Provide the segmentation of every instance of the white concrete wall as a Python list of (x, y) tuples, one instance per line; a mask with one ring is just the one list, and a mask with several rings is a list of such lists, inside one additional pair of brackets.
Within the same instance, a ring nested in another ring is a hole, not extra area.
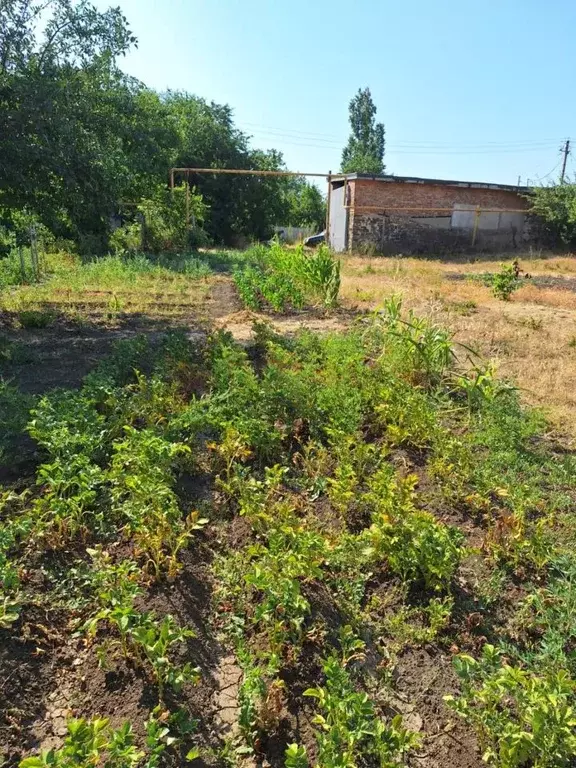
[[(480, 214), (478, 218), (478, 229), (488, 231), (497, 231), (514, 229), (521, 234), (523, 229), (525, 218), (523, 213), (492, 211), (483, 211), (480, 207)], [(455, 203), (451, 219), (451, 228), (474, 230), (477, 207), (473, 205), (460, 203)]]

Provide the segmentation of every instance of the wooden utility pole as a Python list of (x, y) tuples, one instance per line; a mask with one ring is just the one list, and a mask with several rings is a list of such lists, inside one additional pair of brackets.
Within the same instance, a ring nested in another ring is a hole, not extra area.
[(567, 162), (568, 155), (570, 154), (570, 139), (567, 139), (564, 146), (563, 150), (561, 150), (563, 153), (563, 158), (562, 169), (560, 178), (560, 182), (563, 183), (564, 181)]

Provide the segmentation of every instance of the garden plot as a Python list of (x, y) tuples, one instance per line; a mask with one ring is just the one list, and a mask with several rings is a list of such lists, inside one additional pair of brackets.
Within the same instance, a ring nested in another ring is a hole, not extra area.
[(375, 317), (364, 317), (349, 331), (318, 335), (306, 330), (287, 339), (259, 321), (249, 346), (239, 346), (225, 330), (191, 339), (187, 328), (156, 337), (120, 338), (84, 377), (80, 387), (24, 396), (14, 385), (2, 395), (14, 405), (4, 423), (3, 462), (8, 465), (23, 438), (31, 443), (29, 464), (3, 488), (0, 523), (2, 712), (0, 742), (7, 765), (126, 766), (269, 764), (275, 766), (480, 766), (483, 759), (502, 767), (570, 765), (575, 753), (574, 704), (574, 457), (548, 439), (542, 417), (521, 407), (517, 391), (476, 360), (473, 369), (445, 330), (389, 299)]

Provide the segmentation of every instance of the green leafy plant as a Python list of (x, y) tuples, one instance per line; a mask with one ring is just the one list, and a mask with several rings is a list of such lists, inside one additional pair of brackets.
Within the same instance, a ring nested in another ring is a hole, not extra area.
[(502, 265), (501, 271), (491, 276), (491, 282), (492, 292), (495, 297), (504, 301), (508, 301), (513, 293), (520, 286), (520, 282), (518, 262), (516, 261), (509, 265)]
[[(124, 655), (132, 658), (145, 668), (148, 664), (158, 685), (161, 700), (166, 686), (177, 692), (180, 691), (185, 682), (198, 683), (200, 671), (189, 662), (181, 666), (175, 665), (170, 659), (170, 652), (173, 647), (196, 635), (193, 631), (179, 627), (171, 615), (165, 616), (160, 622), (152, 612), (139, 613), (131, 604), (125, 602), (116, 604), (109, 608), (102, 609), (83, 626), (90, 635), (95, 635), (101, 622), (105, 622), (116, 629), (120, 636), (119, 642)], [(100, 659), (104, 665), (110, 651), (116, 643), (108, 638), (100, 651)]]
[(357, 640), (351, 646), (349, 629), (344, 628), (343, 636), (348, 641), (343, 643), (342, 656), (334, 653), (326, 658), (322, 666), (326, 681), (324, 686), (307, 689), (303, 694), (316, 699), (319, 711), (312, 720), (318, 728), (316, 735), (319, 765), (328, 768), (346, 768), (365, 761), (376, 760), (380, 766), (390, 767), (403, 765), (403, 756), (417, 744), (417, 737), (402, 727), (402, 717), (397, 716), (387, 723), (378, 717), (374, 706), (367, 694), (356, 691), (347, 665), (362, 651), (363, 643)]
[(285, 768), (308, 768), (309, 763), (306, 749), (304, 746), (292, 743), (285, 749)]
[(10, 451), (24, 431), (29, 418), (30, 410), (34, 403), (34, 398), (20, 391), (15, 385), (0, 377), (0, 464), (4, 464), (8, 458)]
[(326, 244), (321, 244), (315, 252), (309, 253), (302, 250), (295, 257), (295, 273), (301, 279), (304, 286), (313, 294), (320, 296), (324, 304), (329, 307), (337, 306), (341, 280), (340, 275), (340, 262), (332, 253)]
[(26, 329), (42, 329), (48, 327), (54, 320), (54, 313), (49, 310), (41, 309), (28, 309), (18, 312), (18, 320), (22, 327)]
[(510, 665), (502, 657), (502, 653), (492, 645), (485, 644), (480, 662), (467, 655), (458, 656), (455, 661), (457, 671), (462, 681), (462, 693), (460, 697), (444, 697), (458, 713), (475, 727), (484, 751), (484, 760), (500, 768), (514, 768), (531, 765), (535, 768), (553, 768), (570, 765), (576, 750), (576, 715), (573, 705), (576, 683), (565, 670), (535, 672)]
[(177, 460), (190, 454), (189, 446), (167, 441), (150, 430), (137, 430), (129, 425), (124, 427), (124, 439), (115, 443), (108, 476), (111, 486), (112, 509), (134, 537), (138, 547), (146, 556), (147, 561), (157, 578), (165, 568), (170, 576), (178, 571), (178, 552), (186, 544), (193, 532), (206, 522), (194, 511), (184, 519), (179, 508), (177, 496), (172, 488), (174, 482), (172, 467)]
[(390, 523), (385, 519), (375, 520), (367, 537), (376, 556), (385, 556), (392, 570), (397, 573), (405, 580), (415, 580), (422, 578), (426, 586), (436, 590), (447, 589), (456, 571), (464, 552), (462, 545), (464, 540), (463, 534), (456, 528), (440, 524), (431, 513), (424, 512), (414, 512), (403, 519)]
[(340, 263), (326, 246), (322, 246), (315, 252), (307, 252), (301, 244), (291, 249), (283, 247), (276, 239), (268, 249), (255, 248), (249, 258), (249, 263), (235, 271), (234, 277), (240, 296), (247, 307), (256, 310), (268, 305), (276, 312), (284, 311), (290, 307), (299, 308), (303, 306), (305, 298), (320, 299), (325, 306), (333, 307), (337, 304), (340, 282)]
[[(143, 198), (137, 207), (143, 218), (142, 237), (142, 249), (153, 253), (168, 252), (180, 253), (192, 247), (208, 244), (209, 239), (201, 227), (209, 209), (201, 196), (195, 189), (186, 189), (185, 185), (169, 190), (159, 184), (151, 196)], [(129, 235), (133, 238), (133, 233), (130, 229)]]
[(145, 755), (135, 747), (131, 725), (127, 723), (115, 730), (110, 727), (108, 719), (96, 718), (92, 720), (77, 719), (70, 720), (67, 725), (68, 731), (62, 748), (42, 752), (40, 756), (34, 756), (23, 759), (18, 768), (87, 768), (102, 763), (111, 768), (135, 768)]

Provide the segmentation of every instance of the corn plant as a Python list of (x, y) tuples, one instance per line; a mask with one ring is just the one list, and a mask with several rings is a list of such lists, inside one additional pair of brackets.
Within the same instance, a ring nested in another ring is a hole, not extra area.
[(337, 304), (340, 285), (340, 263), (324, 244), (314, 253), (307, 253), (301, 244), (292, 249), (285, 248), (276, 239), (268, 249), (262, 248), (255, 249), (249, 264), (235, 271), (234, 278), (240, 296), (246, 306), (255, 310), (262, 309), (267, 303), (276, 312), (285, 311), (288, 307), (301, 308), (304, 304), (305, 298), (320, 299), (325, 306), (332, 307)]
[(295, 260), (296, 274), (301, 278), (304, 285), (313, 293), (319, 295), (326, 306), (333, 307), (337, 305), (340, 286), (340, 262), (332, 253), (326, 244), (321, 244), (315, 252), (309, 254), (302, 251), (302, 255)]

